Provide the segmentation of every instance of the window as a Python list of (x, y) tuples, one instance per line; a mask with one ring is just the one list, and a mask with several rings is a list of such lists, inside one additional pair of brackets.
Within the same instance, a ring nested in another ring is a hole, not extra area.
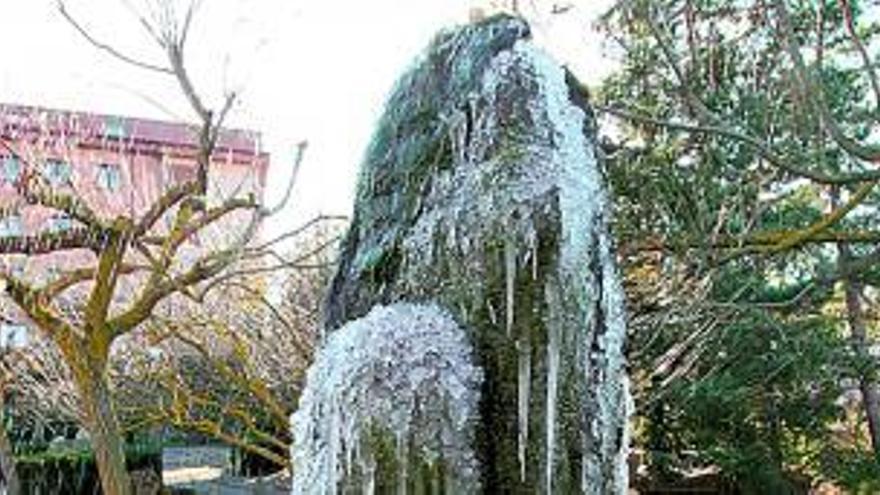
[(26, 255), (21, 257), (17, 257), (10, 263), (12, 272), (14, 276), (20, 278), (24, 277), (25, 273), (26, 265)]
[(61, 160), (53, 159), (46, 162), (44, 169), (44, 176), (51, 184), (56, 186), (68, 184), (70, 182), (72, 169), (70, 164)]
[(18, 323), (8, 322), (6, 323), (0, 324), (0, 347), (7, 349), (16, 348), (22, 348), (26, 346), (28, 342), (28, 334), (27, 327)]
[(21, 172), (21, 165), (18, 158), (13, 156), (2, 157), (2, 169), (0, 169), (0, 174), (2, 174), (2, 180), (11, 184), (18, 180)]
[(22, 220), (20, 215), (15, 213), (10, 213), (0, 218), (0, 238), (17, 237), (22, 235)]
[(97, 178), (96, 179), (98, 187), (110, 192), (116, 191), (119, 189), (121, 182), (120, 166), (113, 164), (103, 163), (98, 166)]
[(108, 137), (121, 139), (125, 137), (125, 131), (124, 118), (113, 116), (107, 116), (104, 121), (104, 134)]
[(64, 232), (72, 228), (72, 220), (68, 216), (61, 214), (50, 217), (48, 224), (48, 231), (51, 233), (59, 233)]
[(195, 180), (197, 177), (197, 169), (195, 165), (178, 164), (170, 165), (170, 171), (171, 179), (174, 184), (181, 184)]

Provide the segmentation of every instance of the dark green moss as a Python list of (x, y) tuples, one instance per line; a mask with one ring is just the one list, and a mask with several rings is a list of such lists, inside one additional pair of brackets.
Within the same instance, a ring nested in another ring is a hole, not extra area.
[[(486, 67), (498, 53), (511, 47), (518, 40), (529, 37), (529, 29), (524, 22), (508, 16), (495, 16), (478, 23), (442, 33), (431, 42), (424, 59), (400, 78), (391, 94), (364, 158), (357, 187), (358, 209), (345, 242), (346, 249), (357, 251), (388, 250), (388, 240), (402, 237), (401, 228), (413, 225), (422, 212), (424, 196), (439, 172), (450, 170), (455, 166), (454, 151), (447, 122), (455, 115), (468, 110), (469, 98), (481, 83), (481, 77)], [(362, 267), (355, 266), (343, 257), (326, 304), (325, 317), (331, 329), (352, 318), (362, 316), (375, 304), (387, 302), (387, 294), (366, 297), (355, 287), (363, 280)]]
[[(543, 442), (544, 428), (534, 418), (545, 418), (546, 375), (546, 359), (547, 327), (542, 316), (547, 314), (543, 277), (533, 278), (531, 266), (523, 266), (518, 270), (515, 285), (514, 325), (511, 338), (507, 336), (503, 323), (506, 287), (506, 270), (504, 259), (503, 234), (486, 245), (488, 264), (486, 281), (487, 296), (501, 321), (493, 322), (487, 304), (482, 304), (469, 325), (476, 329), (475, 342), (478, 361), (486, 376), (481, 398), (481, 416), (483, 420), (478, 429), (478, 450), (481, 460), (488, 468), (484, 473), (483, 486), (500, 487), (500, 493), (533, 493), (543, 475), (532, 467), (541, 465), (545, 452)], [(526, 452), (526, 480), (521, 479), (520, 463), (517, 456), (519, 431), (517, 408), (512, 406), (518, 403), (518, 356), (517, 338), (528, 339), (531, 360), (530, 405), (529, 443)], [(535, 269), (537, 273), (551, 273), (557, 262), (557, 239), (552, 228), (539, 232), (536, 251), (531, 255), (537, 257)]]
[(398, 274), (398, 269), (402, 260), (399, 246), (395, 243), (384, 249), (378, 250), (375, 256), (368, 260), (361, 272), (364, 281), (377, 289), (379, 289), (394, 282), (395, 278)]
[[(367, 433), (361, 453), (371, 456), (375, 467), (374, 486), (375, 493), (396, 493), (404, 478), (408, 493), (446, 493), (446, 466), (443, 459), (428, 459), (414, 448), (407, 446), (408, 456), (402, 460), (398, 452), (397, 438), (393, 433), (374, 426)], [(352, 472), (344, 486), (343, 493), (359, 493), (368, 482), (366, 478), (367, 473), (362, 472), (360, 462), (350, 468)]]

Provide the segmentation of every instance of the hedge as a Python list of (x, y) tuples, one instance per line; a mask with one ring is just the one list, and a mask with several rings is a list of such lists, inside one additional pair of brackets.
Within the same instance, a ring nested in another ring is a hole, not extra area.
[[(23, 494), (44, 495), (54, 494), (85, 495), (96, 495), (101, 493), (96, 464), (93, 453), (86, 447), (70, 447), (27, 453), (16, 456), (16, 467), (21, 482)], [(160, 443), (148, 443), (146, 444), (129, 444), (125, 446), (127, 465), (129, 471), (145, 470), (149, 469), (160, 475), (162, 471), (162, 447)]]

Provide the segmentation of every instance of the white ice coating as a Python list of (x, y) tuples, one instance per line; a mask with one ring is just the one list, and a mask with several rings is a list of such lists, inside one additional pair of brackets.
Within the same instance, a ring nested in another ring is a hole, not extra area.
[[(598, 410), (596, 420), (598, 424), (613, 424), (616, 418), (625, 418), (626, 422), (634, 412), (633, 400), (630, 393), (628, 376), (624, 371), (625, 357), (623, 353), (626, 332), (625, 325), (625, 295), (619, 278), (616, 273), (609, 237), (600, 239), (599, 257), (606, 285), (603, 295), (604, 300), (602, 304), (606, 311), (606, 331), (599, 340), (599, 346), (603, 354), (604, 361), (600, 370), (587, 370), (595, 372), (600, 371), (607, 376), (609, 372), (620, 370), (618, 379), (605, 381), (606, 393), (598, 395)], [(622, 447), (618, 452), (616, 478), (614, 482), (619, 486), (627, 486), (629, 477), (628, 468), (628, 457), (630, 450), (630, 431), (628, 427), (623, 429)], [(594, 490), (588, 471), (584, 470), (582, 482), (582, 491)], [(614, 436), (602, 435), (603, 450), (612, 451), (615, 447), (609, 444)]]
[[(523, 485), (539, 493), (558, 493), (560, 482), (570, 475), (557, 467), (572, 445), (580, 443), (583, 493), (626, 493), (626, 424), (630, 409), (622, 350), (624, 331), (623, 297), (607, 230), (609, 202), (584, 111), (571, 101), (564, 70), (526, 39), (494, 56), (469, 101), (476, 102), (471, 118), (444, 118), (453, 141), (453, 165), (433, 173), (418, 203), (424, 206), (403, 233), (399, 246), (403, 259), (393, 292), (406, 298), (414, 294), (449, 306), (471, 332), (497, 331), (510, 346), (517, 346), (517, 454)], [(327, 469), (339, 470), (340, 447), (314, 441), (305, 433), (327, 427), (326, 412), (310, 405), (310, 429), (295, 433), (296, 438), (306, 438), (310, 449), (294, 455), (295, 479), (330, 480)], [(340, 445), (352, 445), (346, 434), (347, 414), (364, 419), (349, 400), (339, 399)], [(574, 400), (581, 400), (582, 418), (574, 425), (571, 414), (559, 414), (560, 401), (568, 405)], [(423, 355), (420, 346), (393, 352), (396, 367), (412, 368), (407, 352)], [(382, 411), (409, 410), (410, 395), (399, 404), (380, 394)], [(344, 390), (343, 376), (312, 379), (312, 371), (308, 380), (333, 381), (335, 389)], [(396, 337), (388, 336), (362, 341), (363, 347), (382, 345)], [(525, 314), (542, 318), (534, 328), (515, 317)], [(388, 420), (389, 430), (411, 432), (410, 425)], [(484, 308), (492, 328), (482, 326), (476, 313)], [(519, 293), (539, 299), (526, 309)], [(306, 469), (324, 469), (317, 474), (297, 473), (307, 459)], [(316, 482), (315, 491), (294, 493), (334, 493)], [(486, 248), (501, 239), (503, 253)], [(488, 283), (493, 274), (500, 274), (499, 286)], [(467, 416), (476, 415), (475, 402), (466, 410)], [(546, 346), (530, 348), (546, 336)], [(328, 459), (334, 462), (321, 465), (313, 458)], [(558, 248), (558, 252), (538, 253), (540, 249)], [(372, 313), (343, 329), (371, 318)], [(530, 397), (542, 389), (544, 397)], [(349, 358), (336, 356), (337, 363)]]
[[(544, 283), (546, 308), (543, 317), (547, 333), (544, 410), (544, 447), (529, 445), (530, 409), (531, 362), (520, 353), (517, 369), (518, 447), (521, 477), (528, 468), (526, 449), (543, 451), (542, 491), (555, 494), (556, 458), (566, 453), (557, 448), (559, 429), (558, 399), (560, 379), (577, 372), (592, 397), (583, 397), (584, 411), (597, 410), (597, 416), (589, 419), (601, 428), (583, 433), (593, 439), (584, 441), (583, 480), (584, 493), (624, 493), (626, 485), (626, 462), (619, 463), (623, 476), (609, 481), (603, 470), (610, 452), (618, 453), (613, 444), (620, 428), (625, 428), (628, 409), (620, 407), (626, 387), (622, 343), (624, 336), (623, 298), (613, 260), (607, 226), (609, 204), (593, 143), (585, 131), (586, 114), (571, 101), (564, 70), (529, 40), (520, 40), (510, 49), (497, 54), (483, 74), (478, 100), (483, 102), (474, 119), (471, 143), (456, 139), (456, 146), (469, 146), (470, 150), (455, 150), (455, 157), (477, 157), (485, 162), (457, 164), (450, 173), (434, 176), (429, 204), (442, 205), (427, 209), (419, 218), (402, 245), (408, 271), (402, 280), (414, 294), (431, 274), (433, 263), (453, 256), (464, 268), (457, 275), (468, 283), (458, 289), (475, 301), (485, 301), (493, 326), (497, 326), (496, 312), (479, 271), (486, 253), (480, 251), (484, 237), (503, 236), (504, 303), (506, 307), (504, 328), (513, 346), (529, 331), (516, 326), (516, 283), (529, 277)], [(552, 273), (539, 273), (537, 238), (541, 212), (554, 207), (547, 199), (555, 195), (561, 222), (558, 259)], [(526, 127), (507, 142), (511, 132), (498, 111), (514, 111)], [(598, 369), (592, 369), (590, 348), (594, 334), (604, 352)], [(595, 302), (600, 297), (605, 316), (596, 328)], [(444, 232), (445, 245), (436, 244), (437, 232)], [(517, 264), (517, 259), (530, 260), (532, 267)], [(593, 263), (600, 267), (601, 274), (590, 272)], [(519, 268), (532, 272), (517, 277)], [(489, 146), (493, 151), (482, 153), (482, 147)]]
[(336, 494), (352, 469), (358, 469), (363, 479), (360, 487), (369, 494), (374, 488), (375, 463), (368, 435), (376, 430), (396, 436), (399, 478), (402, 485), (407, 477), (406, 462), (411, 453), (430, 461), (442, 461), (448, 477), (447, 488), (457, 493), (473, 493), (478, 489), (478, 465), (473, 449), (474, 431), (482, 372), (472, 364), (472, 351), (464, 332), (447, 312), (434, 305), (396, 304), (391, 306), (378, 306), (362, 318), (352, 321), (330, 334), (309, 370), (299, 409), (291, 418), (293, 435), (293, 493), (301, 495)]
[[(604, 486), (595, 486), (596, 480), (602, 480), (602, 474), (591, 470), (600, 468), (599, 459), (585, 457), (582, 484), (583, 493), (603, 493), (611, 486), (623, 493), (627, 484), (627, 465), (625, 458), (627, 450), (626, 421), (631, 411), (622, 351), (625, 334), (624, 300), (605, 225), (607, 221), (609, 200), (602, 186), (604, 181), (594, 152), (595, 144), (589, 141), (584, 131), (585, 116), (582, 110), (570, 101), (570, 90), (563, 69), (546, 54), (527, 40), (520, 40), (512, 49), (498, 55), (484, 78), (484, 89), (491, 95), (514, 65), (528, 72), (537, 84), (539, 96), (530, 100), (540, 108), (532, 108), (532, 112), (550, 121), (546, 128), (553, 130), (551, 156), (539, 169), (545, 178), (544, 187), (558, 185), (562, 232), (559, 274), (561, 280), (573, 294), (584, 294), (578, 301), (586, 317), (587, 334), (601, 330), (598, 340), (603, 353), (602, 370), (590, 370), (589, 339), (584, 339), (580, 353), (585, 359), (586, 380), (592, 381), (591, 376), (602, 376), (601, 389), (596, 392), (598, 399), (598, 417), (593, 418), (593, 425), (602, 425), (611, 431), (592, 431), (595, 438), (601, 439), (603, 452), (613, 452), (614, 431), (618, 425), (624, 424), (624, 447), (620, 449), (615, 480), (605, 480)], [(560, 359), (560, 342), (559, 327), (552, 322), (548, 325), (547, 366), (545, 491), (554, 494), (553, 486), (557, 428), (557, 401)], [(587, 267), (593, 256), (599, 257), (603, 283), (601, 304), (605, 312), (604, 329), (593, 328), (592, 301), (599, 295)], [(551, 301), (571, 294), (557, 294), (549, 286), (546, 295), (550, 309), (562, 307), (562, 301)], [(528, 421), (519, 420), (519, 439), (527, 438)], [(552, 315), (548, 318), (556, 320), (576, 315)], [(520, 369), (519, 380), (531, 378)], [(528, 396), (520, 382), (520, 398)], [(520, 452), (520, 463), (525, 462), (525, 455)]]

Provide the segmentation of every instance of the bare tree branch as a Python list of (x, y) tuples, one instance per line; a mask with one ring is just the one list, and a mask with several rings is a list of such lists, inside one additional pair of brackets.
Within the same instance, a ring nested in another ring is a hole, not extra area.
[(291, 197), (297, 176), (301, 166), (308, 143), (305, 141), (301, 141), (297, 146), (296, 154), (294, 160), (293, 166), (288, 184), (284, 194), (278, 204), (271, 208), (266, 208), (264, 215), (269, 216), (275, 215), (285, 207)]
[[(875, 108), (880, 109), (880, 82), (877, 73), (865, 46), (859, 37), (854, 22), (853, 15), (849, 0), (838, 0), (838, 4), (843, 12), (846, 29), (852, 43), (859, 53), (862, 60), (863, 70), (870, 82), (874, 94), (875, 102)], [(824, 3), (819, 5), (824, 7)]]
[(616, 116), (623, 119), (679, 131), (701, 134), (716, 135), (733, 139), (751, 147), (772, 165), (777, 168), (795, 176), (807, 178), (816, 182), (826, 184), (846, 185), (878, 180), (880, 176), (880, 170), (844, 173), (831, 175), (820, 171), (807, 169), (793, 165), (769, 148), (765, 143), (758, 139), (728, 127), (711, 125), (697, 125), (655, 118), (635, 111), (618, 107), (595, 105), (594, 110)]
[(57, 0), (57, 7), (62, 16), (75, 28), (80, 35), (96, 48), (107, 53), (124, 62), (143, 69), (161, 73), (173, 75), (174, 71), (168, 68), (140, 61), (121, 52), (112, 46), (98, 40), (94, 37), (69, 13), (63, 0)]

